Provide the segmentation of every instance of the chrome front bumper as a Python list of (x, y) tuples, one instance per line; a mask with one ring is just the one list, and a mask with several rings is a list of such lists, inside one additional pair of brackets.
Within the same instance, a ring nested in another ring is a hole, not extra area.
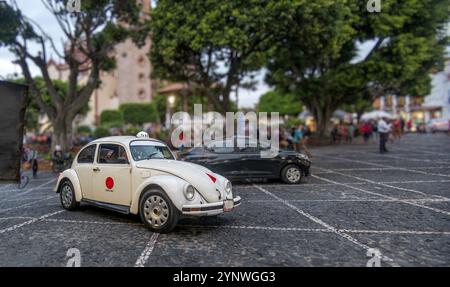
[[(220, 202), (209, 203), (205, 204), (183, 205), (182, 210), (182, 214), (189, 215), (216, 215), (224, 212), (224, 207), (225, 203), (224, 201), (220, 201)], [(233, 209), (241, 204), (241, 199), (238, 195), (237, 197), (233, 199)]]

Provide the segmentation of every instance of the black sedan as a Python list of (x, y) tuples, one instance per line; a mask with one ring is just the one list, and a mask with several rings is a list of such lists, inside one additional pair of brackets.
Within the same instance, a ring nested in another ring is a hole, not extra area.
[(261, 151), (270, 149), (267, 145), (256, 144), (250, 145), (247, 140), (245, 147), (235, 147), (238, 145), (226, 144), (230, 140), (224, 139), (211, 142), (201, 147), (195, 147), (188, 151), (180, 154), (180, 160), (191, 162), (204, 166), (217, 173), (234, 180), (256, 178), (281, 179), (285, 182), (291, 184), (299, 183), (304, 176), (308, 176), (311, 162), (307, 156), (294, 151), (282, 150), (273, 158), (265, 158), (261, 156)]

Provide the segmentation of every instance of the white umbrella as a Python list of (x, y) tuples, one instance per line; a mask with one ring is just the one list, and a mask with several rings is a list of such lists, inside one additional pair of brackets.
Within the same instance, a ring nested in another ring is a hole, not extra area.
[(361, 116), (361, 120), (365, 121), (370, 120), (382, 118), (387, 118), (391, 119), (393, 118), (392, 115), (384, 111), (380, 110), (375, 110), (367, 113), (365, 113)]

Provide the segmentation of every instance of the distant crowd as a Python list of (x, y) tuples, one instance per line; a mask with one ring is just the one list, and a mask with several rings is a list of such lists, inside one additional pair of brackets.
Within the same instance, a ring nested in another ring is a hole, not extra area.
[[(369, 121), (361, 122), (355, 125), (352, 123), (346, 123), (342, 122), (334, 125), (331, 131), (331, 136), (333, 144), (348, 143), (352, 143), (356, 137), (362, 137), (364, 144), (372, 140), (378, 140), (379, 134), (379, 121), (373, 120)], [(391, 120), (386, 119), (387, 123), (392, 127), (389, 134), (389, 139), (392, 141), (401, 137), (406, 127), (409, 131), (411, 127), (408, 128), (404, 120), (400, 118)]]

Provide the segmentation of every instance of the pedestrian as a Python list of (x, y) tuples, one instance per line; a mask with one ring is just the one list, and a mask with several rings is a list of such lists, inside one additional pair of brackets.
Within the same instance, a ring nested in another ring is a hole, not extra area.
[(353, 123), (350, 123), (347, 128), (347, 133), (346, 142), (350, 144), (352, 143), (355, 131), (355, 127), (354, 127)]
[(303, 130), (302, 144), (302, 148), (303, 148), (306, 155), (310, 158), (312, 157), (312, 156), (307, 147), (308, 142), (311, 135), (311, 132), (308, 126), (303, 126), (302, 132)]
[(38, 177), (37, 176), (38, 168), (38, 160), (37, 162), (38, 155), (37, 151), (30, 148), (27, 153), (27, 159), (31, 166), (33, 177), (34, 178)]
[(380, 153), (383, 153), (388, 152), (387, 147), (386, 149), (386, 144), (388, 140), (390, 131), (391, 129), (391, 125), (387, 123), (387, 119), (383, 118), (382, 118), (378, 121), (377, 128), (378, 126), (379, 141), (380, 145), (379, 146)]
[(363, 125), (362, 129), (364, 141), (364, 143), (367, 143), (371, 137), (372, 127), (371, 123), (367, 122)]
[(343, 143), (345, 143), (347, 136), (348, 132), (347, 127), (344, 123), (341, 123), (340, 128), (341, 139)]
[(300, 125), (294, 130), (293, 135), (293, 140), (294, 150), (298, 152), (300, 152), (301, 148), (301, 141), (303, 136), (302, 125)]
[(333, 127), (332, 131), (331, 132), (331, 133), (333, 144), (337, 144), (338, 140), (338, 126), (335, 124)]

